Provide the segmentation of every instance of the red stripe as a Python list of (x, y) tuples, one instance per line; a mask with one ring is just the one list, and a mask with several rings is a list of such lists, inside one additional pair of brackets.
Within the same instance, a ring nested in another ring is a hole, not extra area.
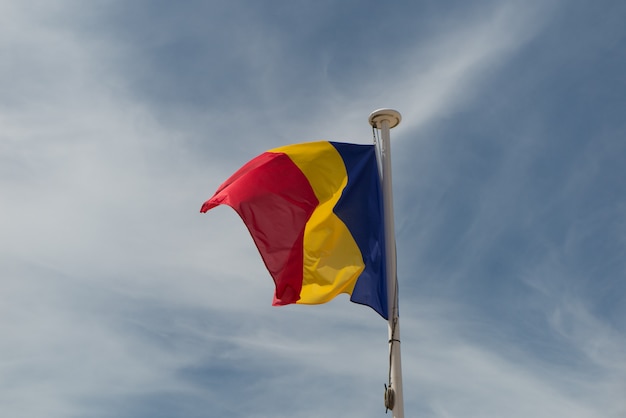
[(273, 305), (282, 305), (294, 303), (299, 299), (302, 286), (303, 266), (303, 241), (305, 225), (319, 202), (306, 177), (286, 154), (266, 152), (250, 161), (223, 183), (213, 197), (203, 204), (201, 211), (205, 212), (218, 205), (225, 204), (236, 210), (246, 225), (276, 285), (276, 290)]

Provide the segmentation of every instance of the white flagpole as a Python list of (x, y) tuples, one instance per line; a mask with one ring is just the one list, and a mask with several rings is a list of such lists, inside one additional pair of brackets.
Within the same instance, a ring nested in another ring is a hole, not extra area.
[(391, 109), (380, 109), (370, 113), (369, 122), (375, 129), (380, 129), (382, 142), (380, 146), (379, 154), (381, 163), (384, 215), (386, 267), (387, 275), (388, 310), (389, 348), (390, 367), (389, 372), (389, 385), (385, 393), (385, 406), (392, 411), (393, 418), (404, 418), (400, 341), (400, 332), (398, 310), (398, 297), (396, 263), (395, 231), (393, 205), (391, 162), (390, 137), (389, 130), (400, 123), (401, 119), (400, 113)]

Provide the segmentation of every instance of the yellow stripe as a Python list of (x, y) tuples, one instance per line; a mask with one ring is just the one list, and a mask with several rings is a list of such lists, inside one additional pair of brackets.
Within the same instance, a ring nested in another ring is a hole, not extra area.
[(306, 226), (304, 238), (303, 283), (299, 304), (316, 304), (328, 302), (340, 293), (351, 294), (357, 279), (364, 268), (363, 260), (359, 249), (347, 227), (332, 211), (347, 183), (347, 174), (343, 160), (335, 148), (329, 142), (314, 142), (287, 146), (274, 149), (269, 152), (279, 152), (287, 154), (308, 179), (314, 191), (319, 203)]

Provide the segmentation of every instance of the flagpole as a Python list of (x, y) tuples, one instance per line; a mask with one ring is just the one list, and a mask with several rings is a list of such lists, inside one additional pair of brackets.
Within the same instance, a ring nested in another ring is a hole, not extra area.
[(380, 109), (370, 113), (369, 122), (372, 127), (381, 131), (381, 140), (379, 152), (381, 163), (384, 215), (386, 268), (387, 274), (388, 318), (389, 342), (389, 383), (385, 393), (385, 407), (392, 410), (393, 418), (404, 418), (400, 341), (400, 331), (398, 311), (398, 298), (396, 260), (395, 231), (394, 219), (392, 185), (390, 135), (389, 130), (400, 123), (401, 119), (400, 113), (391, 109)]

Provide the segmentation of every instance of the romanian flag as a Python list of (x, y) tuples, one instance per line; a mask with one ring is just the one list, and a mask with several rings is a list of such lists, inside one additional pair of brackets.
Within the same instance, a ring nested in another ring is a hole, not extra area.
[(387, 289), (386, 285), (382, 195), (375, 146), (322, 141), (285, 146), (265, 152), (247, 163), (222, 184), (211, 198), (202, 205), (201, 212), (205, 212), (218, 205), (225, 204), (236, 210), (246, 225), (275, 283), (276, 288), (273, 305), (326, 303), (341, 293), (351, 294), (351, 301), (370, 306), (387, 320)]

